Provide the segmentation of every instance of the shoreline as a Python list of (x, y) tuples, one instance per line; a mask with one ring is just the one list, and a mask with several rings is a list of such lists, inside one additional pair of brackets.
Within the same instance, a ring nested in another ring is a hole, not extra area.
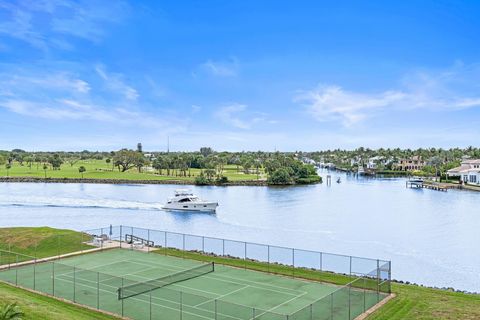
[[(144, 180), (122, 179), (109, 179), (87, 178), (52, 178), (30, 177), (0, 177), (0, 183), (6, 182), (27, 183), (80, 183), (103, 184), (161, 184), (186, 185), (199, 186), (192, 181), (184, 180)], [(210, 184), (207, 186), (268, 186), (267, 182), (263, 180), (242, 180), (238, 181), (232, 181), (222, 184)]]

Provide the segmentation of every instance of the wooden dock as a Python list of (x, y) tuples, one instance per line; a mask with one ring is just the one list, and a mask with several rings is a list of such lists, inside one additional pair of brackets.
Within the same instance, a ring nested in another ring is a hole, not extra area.
[(406, 185), (407, 188), (422, 188), (434, 190), (438, 191), (447, 192), (448, 190), (448, 186), (440, 183), (432, 182), (426, 182), (422, 180), (407, 180)]

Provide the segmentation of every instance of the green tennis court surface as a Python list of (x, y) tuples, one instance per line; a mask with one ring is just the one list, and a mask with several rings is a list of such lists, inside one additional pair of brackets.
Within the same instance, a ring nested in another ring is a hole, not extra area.
[[(223, 319), (227, 320), (254, 319), (270, 320), (279, 319), (350, 319), (377, 303), (384, 295), (375, 291), (350, 287), (341, 288), (337, 286), (323, 283), (291, 278), (215, 264), (214, 269), (179, 282), (168, 284), (160, 288), (147, 287), (124, 299), (119, 299), (119, 288), (141, 288), (138, 283), (154, 280), (194, 268), (201, 270), (202, 263), (197, 261), (125, 249), (112, 249), (58, 260), (16, 267), (0, 271), (0, 279), (12, 283), (79, 303), (94, 308), (115, 313), (134, 319)], [(332, 298), (320, 299), (328, 296)]]

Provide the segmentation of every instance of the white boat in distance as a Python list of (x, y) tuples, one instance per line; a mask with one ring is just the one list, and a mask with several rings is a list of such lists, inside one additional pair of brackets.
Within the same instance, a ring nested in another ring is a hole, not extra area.
[(168, 199), (167, 203), (163, 207), (163, 209), (170, 210), (194, 211), (211, 212), (215, 212), (219, 202), (214, 202), (202, 200), (197, 196), (193, 194), (190, 190), (184, 189), (176, 189), (174, 197)]

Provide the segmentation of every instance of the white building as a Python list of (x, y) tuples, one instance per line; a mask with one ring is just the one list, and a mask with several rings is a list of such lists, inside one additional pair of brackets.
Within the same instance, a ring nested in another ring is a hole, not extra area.
[(480, 185), (480, 159), (465, 159), (461, 162), (461, 166), (448, 170), (447, 173), (448, 176), (460, 176), (460, 178), (463, 182), (471, 184), (475, 184)]

